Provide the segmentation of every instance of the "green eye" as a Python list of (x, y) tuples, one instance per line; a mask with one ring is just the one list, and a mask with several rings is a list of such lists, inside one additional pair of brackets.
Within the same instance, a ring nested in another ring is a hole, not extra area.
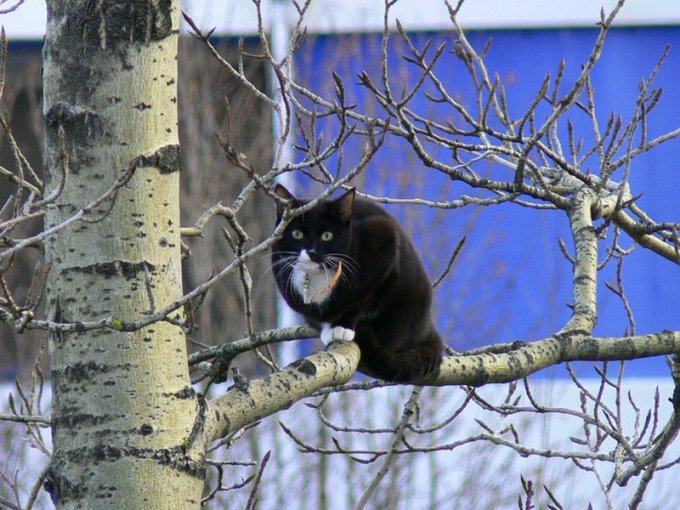
[(321, 234), (321, 240), (327, 242), (333, 239), (333, 233), (329, 231), (326, 231)]
[(303, 239), (304, 235), (302, 231), (298, 229), (294, 229), (291, 233), (291, 235), (293, 238), (294, 239), (299, 240)]

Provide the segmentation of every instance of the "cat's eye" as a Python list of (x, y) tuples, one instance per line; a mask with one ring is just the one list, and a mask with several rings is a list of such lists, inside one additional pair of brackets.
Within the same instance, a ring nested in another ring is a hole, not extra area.
[(302, 231), (298, 229), (294, 229), (291, 233), (291, 235), (293, 238), (294, 239), (299, 240), (303, 239), (304, 235)]
[(321, 234), (321, 240), (327, 242), (332, 240), (333, 238), (333, 233), (329, 231), (326, 231)]

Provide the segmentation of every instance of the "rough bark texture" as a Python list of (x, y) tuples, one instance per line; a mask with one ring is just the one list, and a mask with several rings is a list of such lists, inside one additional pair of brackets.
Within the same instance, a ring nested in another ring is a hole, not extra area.
[(587, 361), (628, 360), (676, 353), (680, 348), (680, 332), (665, 331), (659, 333), (620, 338), (593, 337), (579, 333), (559, 333), (553, 336), (539, 341), (528, 343), (518, 342), (507, 345), (505, 351), (445, 357), (440, 374), (435, 380), (427, 380), (424, 384), (441, 386), (458, 384), (475, 385), (510, 382), (528, 376), (545, 368), (569, 361)]
[(593, 224), (593, 211), (600, 203), (595, 192), (584, 186), (575, 195), (569, 215), (576, 253), (573, 272), (573, 289), (574, 305), (572, 317), (558, 334), (578, 331), (589, 335), (596, 326), (598, 318), (597, 309), (597, 278), (598, 250), (597, 237)]
[[(680, 333), (669, 331), (623, 338), (592, 337), (577, 331), (570, 333), (560, 333), (540, 341), (525, 343), (520, 341), (508, 344), (498, 344), (489, 349), (445, 357), (439, 376), (416, 382), (429, 386), (472, 385), (477, 386), (514, 381), (528, 376), (545, 368), (569, 361), (629, 360), (675, 353), (680, 349)], [(195, 435), (191, 439), (192, 448), (200, 450), (213, 441), (289, 406), (323, 388), (342, 384), (348, 381), (356, 371), (360, 354), (358, 347), (354, 342), (340, 342), (329, 345), (328, 350), (315, 353), (262, 380), (237, 382), (226, 394), (203, 404)], [(300, 336), (311, 336), (314, 332), (309, 328), (300, 328)]]
[(345, 383), (354, 375), (360, 358), (360, 352), (357, 344), (353, 342), (337, 342), (330, 345), (327, 351), (319, 351), (305, 358), (296, 361), (281, 371), (261, 380), (237, 382), (225, 395), (209, 401), (205, 415), (205, 428), (202, 439), (208, 443), (234, 432), (247, 425), (288, 407), (322, 388)]
[[(48, 2), (48, 21), (44, 55), (44, 87), (46, 196), (57, 197), (47, 206), (46, 229), (54, 228), (76, 214), (83, 216), (46, 241), (46, 258), (52, 265), (48, 286), (48, 317), (61, 322), (89, 321), (108, 315), (126, 323), (165, 306), (181, 295), (179, 220), (179, 152), (176, 108), (178, 3), (164, 0), (157, 2)], [(184, 335), (180, 327), (163, 321), (132, 333), (108, 329), (50, 335), (53, 394), (53, 453), (47, 484), (57, 508), (186, 508), (198, 505), (203, 484), (202, 458), (188, 459), (183, 447), (192, 430), (197, 404), (188, 376)]]

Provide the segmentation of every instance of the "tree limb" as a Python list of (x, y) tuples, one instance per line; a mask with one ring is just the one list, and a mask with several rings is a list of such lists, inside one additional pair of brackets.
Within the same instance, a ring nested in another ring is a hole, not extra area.
[(618, 361), (673, 354), (680, 351), (680, 332), (663, 331), (659, 333), (622, 338), (616, 337), (593, 337), (579, 333), (565, 334), (557, 334), (546, 339), (526, 344), (513, 351), (500, 354), (458, 355), (445, 358), (439, 376), (432, 380), (419, 381), (419, 384), (441, 386), (458, 384), (475, 386), (491, 383), (504, 383), (520, 379), (550, 366), (569, 361)]
[(357, 344), (353, 342), (335, 342), (325, 351), (320, 351), (293, 363), (282, 370), (261, 380), (238, 382), (224, 395), (208, 402), (205, 418), (203, 439), (208, 443), (289, 406), (317, 390), (327, 386), (343, 384), (349, 380), (355, 372), (360, 358), (360, 352)]
[(576, 193), (569, 215), (576, 252), (573, 274), (573, 315), (567, 323), (558, 334), (573, 331), (580, 331), (590, 334), (597, 323), (597, 236), (593, 228), (593, 211), (599, 203), (596, 193), (589, 188), (584, 186)]
[[(477, 386), (494, 383), (504, 383), (521, 379), (542, 369), (568, 361), (588, 361), (627, 360), (680, 353), (680, 332), (664, 331), (659, 333), (622, 338), (606, 337), (594, 337), (577, 333), (563, 333), (538, 341), (526, 344), (518, 343), (519, 347), (508, 352), (445, 356), (439, 376), (416, 382), (421, 385), (437, 386), (460, 385)], [(202, 441), (209, 443), (283, 409), (325, 387), (339, 385), (348, 381), (356, 371), (360, 354), (357, 344), (353, 342), (335, 342), (325, 351), (320, 351), (293, 363), (281, 371), (261, 380), (236, 382), (226, 394), (208, 402), (202, 418)]]

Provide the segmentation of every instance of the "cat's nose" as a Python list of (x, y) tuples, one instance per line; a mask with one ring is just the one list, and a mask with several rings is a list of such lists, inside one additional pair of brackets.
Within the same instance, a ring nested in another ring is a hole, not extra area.
[(321, 256), (313, 249), (305, 249), (300, 252), (299, 258), (300, 262), (306, 263), (310, 262), (319, 263), (321, 262)]
[(315, 262), (320, 263), (322, 258), (317, 252), (316, 250), (312, 249), (308, 250), (306, 250), (306, 252), (311, 261)]

